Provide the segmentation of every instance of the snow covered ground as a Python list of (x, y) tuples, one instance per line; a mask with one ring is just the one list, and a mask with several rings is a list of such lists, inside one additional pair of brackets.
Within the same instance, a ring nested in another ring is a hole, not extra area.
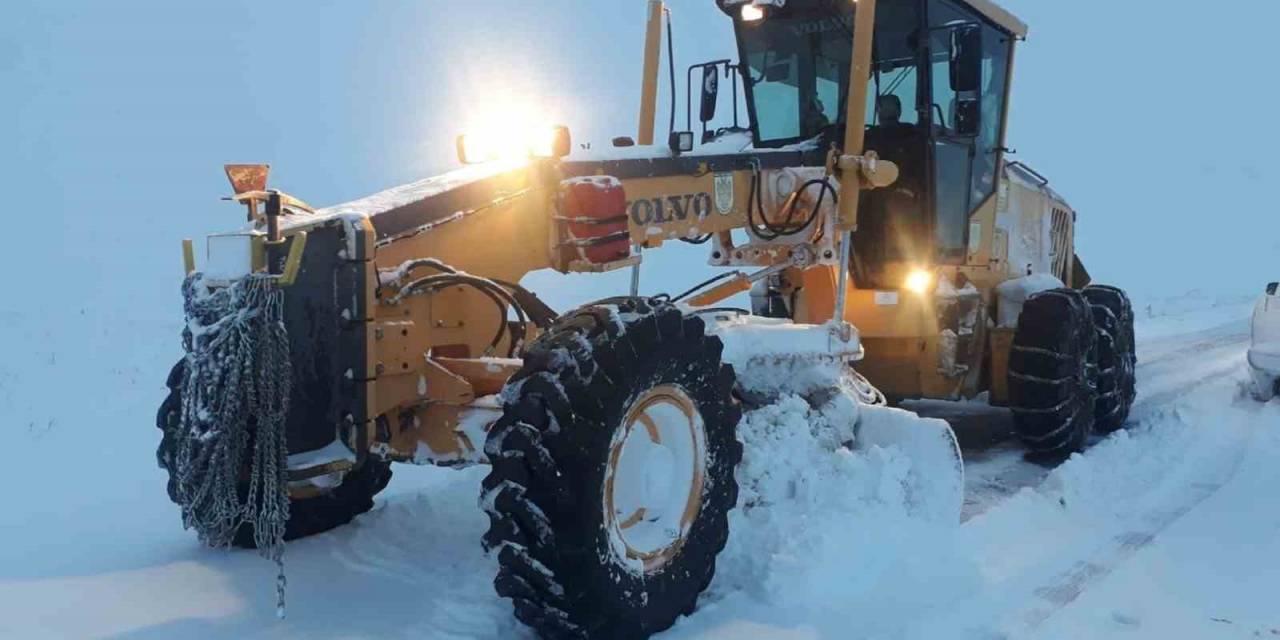
[[(1261, 406), (1248, 398), (1244, 365), (1250, 300), (1194, 295), (1139, 302), (1139, 401), (1130, 430), (1105, 439), (1052, 471), (1024, 463), (1013, 444), (966, 452), (968, 493), (963, 525), (940, 524), (906, 510), (898, 493), (912, 461), (890, 448), (852, 454), (840, 448), (805, 403), (789, 400), (748, 415), (742, 430), (748, 441), (743, 497), (753, 508), (735, 511), (731, 541), (698, 612), (667, 633), (670, 638), (988, 638), (1271, 637), (1280, 634), (1274, 587), (1280, 572), (1280, 503), (1270, 498), (1280, 481), (1280, 402)], [(22, 445), (0, 474), (9, 504), (0, 513), (0, 637), (392, 637), (497, 638), (528, 637), (489, 586), (495, 567), (478, 545), (486, 520), (475, 503), (483, 470), (401, 469), (373, 512), (334, 532), (291, 544), (286, 555), (289, 606), (287, 620), (274, 618), (273, 566), (252, 553), (205, 550), (181, 527), (152, 454), (157, 437), (151, 419), (162, 392), (159, 374), (173, 354), (173, 340), (137, 340), (129, 360), (112, 359), (66, 380), (66, 389), (78, 389), (92, 374), (111, 381), (112, 395), (87, 394), (47, 424), (34, 418), (42, 398), (10, 368), (0, 380), (0, 398), (21, 422), (10, 436)], [(35, 372), (58, 372), (57, 350), (37, 351), (27, 366)], [(47, 339), (15, 313), (3, 319), (33, 345)], [(78, 349), (110, 349), (103, 336), (77, 336)], [(63, 429), (59, 420), (81, 421), (91, 429)], [(141, 338), (170, 328), (135, 326)], [(999, 421), (999, 411), (960, 407)], [(13, 499), (24, 491), (40, 499)]]
[[(0, 168), (11, 240), (0, 251), (0, 431), (6, 437), (0, 479), (0, 637), (528, 638), (489, 586), (495, 568), (477, 542), (486, 522), (475, 502), (482, 471), (401, 468), (375, 509), (352, 525), (288, 547), (289, 617), (274, 618), (274, 567), (251, 553), (206, 550), (180, 524), (153, 456), (163, 377), (179, 354), (178, 241), (235, 225), (220, 161), (272, 162), (272, 183), (317, 204), (345, 200), (453, 167), (453, 137), (513, 101), (573, 127), (575, 141), (600, 141), (633, 132), (644, 3), (580, 0), (441, 2), (303, 3), (16, 0), (0, 20), (0, 121), (5, 123)], [(1192, 285), (1253, 292), (1238, 299), (1204, 293), (1139, 300), (1140, 399), (1132, 427), (1052, 471), (1024, 463), (1007, 436), (1008, 416), (973, 404), (921, 407), (970, 427), (964, 524), (947, 527), (921, 520), (894, 499), (910, 461), (890, 449), (849, 456), (806, 428), (769, 429), (814, 417), (790, 401), (749, 418), (753, 450), (788, 453), (747, 463), (758, 504), (734, 514), (735, 532), (699, 612), (667, 633), (668, 638), (1244, 638), (1280, 636), (1274, 594), (1280, 581), (1279, 402), (1259, 406), (1244, 399), (1247, 320), (1252, 300), (1280, 252), (1269, 206), (1280, 130), (1234, 115), (1233, 106), (1275, 103), (1273, 83), (1257, 83), (1256, 44), (1271, 36), (1280, 4), (1243, 0), (1223, 11), (1162, 13), (1162, 29), (1150, 29), (1152, 3), (1002, 1), (1034, 26), (1032, 40), (1020, 48), (1009, 139), (1082, 213), (1076, 241), (1095, 276), (1162, 297)], [(736, 55), (730, 30), (711, 1), (672, 0), (679, 64)], [(525, 281), (555, 306), (627, 289), (627, 273), (596, 277), (531, 274)], [(667, 245), (674, 268), (645, 271), (644, 290), (697, 281), (705, 249)], [(1213, 115), (1213, 153), (1187, 156), (1184, 139), (1167, 131)], [(1164, 61), (1135, 73), (1079, 73), (1149, 49)], [(1098, 171), (1098, 149), (1124, 148), (1124, 170)], [(1205, 47), (1168, 47), (1168, 34), (1194, 31)], [(1188, 71), (1230, 91), (1184, 91)], [(1176, 96), (1152, 110), (1151, 96)]]

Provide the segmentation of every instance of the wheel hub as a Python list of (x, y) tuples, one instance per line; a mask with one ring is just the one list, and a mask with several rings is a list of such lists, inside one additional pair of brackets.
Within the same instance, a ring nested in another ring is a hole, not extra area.
[(629, 566), (647, 573), (660, 569), (679, 551), (701, 507), (706, 467), (706, 443), (705, 426), (696, 405), (682, 389), (673, 385), (662, 385), (649, 390), (633, 402), (611, 444), (603, 500), (605, 520), (613, 552)]

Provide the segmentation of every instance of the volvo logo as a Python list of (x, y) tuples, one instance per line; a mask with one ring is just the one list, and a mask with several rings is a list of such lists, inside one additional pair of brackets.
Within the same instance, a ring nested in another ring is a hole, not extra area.
[(710, 214), (712, 206), (712, 196), (706, 192), (669, 196), (636, 200), (627, 204), (630, 217), (634, 225), (641, 226), (687, 220), (692, 215), (695, 219), (702, 220)]

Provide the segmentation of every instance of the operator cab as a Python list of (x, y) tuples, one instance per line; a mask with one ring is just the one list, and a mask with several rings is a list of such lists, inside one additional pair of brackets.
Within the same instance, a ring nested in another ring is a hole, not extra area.
[[(863, 192), (854, 249), (853, 275), (859, 288), (898, 288), (903, 265), (964, 264), (970, 252), (970, 217), (996, 193), (997, 171), (1001, 160), (1010, 63), (1015, 37), (1025, 33), (1025, 25), (985, 0), (878, 0), (866, 116), (866, 148), (899, 165), (901, 178), (888, 189)], [(734, 21), (751, 130), (756, 148), (774, 148), (816, 141), (821, 150), (844, 141), (856, 3), (845, 0), (791, 0), (784, 2), (717, 0), (719, 5)]]

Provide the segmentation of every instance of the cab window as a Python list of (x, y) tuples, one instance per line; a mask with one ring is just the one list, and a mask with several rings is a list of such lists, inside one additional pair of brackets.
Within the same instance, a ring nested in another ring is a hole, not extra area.
[(975, 209), (996, 191), (996, 174), (1001, 144), (1000, 135), (1005, 115), (1005, 101), (1012, 41), (1009, 36), (990, 26), (985, 26), (983, 36), (983, 60), (980, 131), (975, 152), (971, 200)]
[(743, 71), (759, 147), (776, 146), (815, 137), (843, 124), (852, 46), (854, 3), (838, 3), (800, 4), (779, 8), (766, 20), (745, 23), (737, 20), (743, 57), (746, 61)]

